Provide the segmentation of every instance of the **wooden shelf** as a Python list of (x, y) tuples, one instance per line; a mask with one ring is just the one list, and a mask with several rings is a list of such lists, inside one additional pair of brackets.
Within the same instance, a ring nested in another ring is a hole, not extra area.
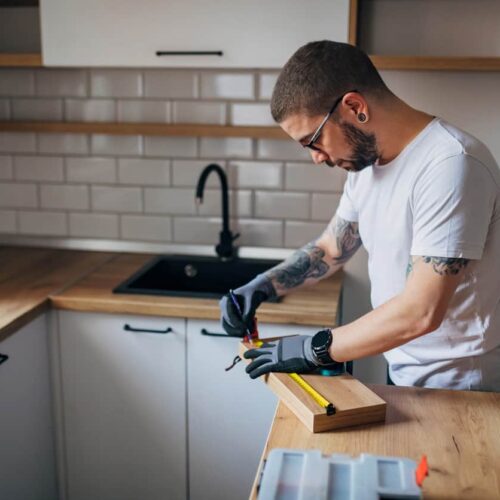
[(400, 56), (370, 55), (370, 57), (375, 66), (380, 70), (429, 70), (460, 71), (500, 71), (500, 57), (454, 57)]
[(43, 67), (42, 60), (42, 55), (39, 53), (0, 53), (0, 67), (4, 66), (23, 67)]
[(32, 132), (55, 133), (101, 134), (118, 135), (172, 136), (207, 137), (239, 137), (267, 139), (288, 139), (287, 134), (277, 126), (232, 126), (185, 124), (139, 123), (78, 122), (46, 122), (2, 121), (0, 125), (0, 132)]

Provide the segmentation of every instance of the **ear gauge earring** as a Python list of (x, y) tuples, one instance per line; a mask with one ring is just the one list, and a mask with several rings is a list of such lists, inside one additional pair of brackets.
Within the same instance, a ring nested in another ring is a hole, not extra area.
[(360, 112), (357, 116), (359, 122), (363, 123), (367, 121), (367, 117), (365, 113)]

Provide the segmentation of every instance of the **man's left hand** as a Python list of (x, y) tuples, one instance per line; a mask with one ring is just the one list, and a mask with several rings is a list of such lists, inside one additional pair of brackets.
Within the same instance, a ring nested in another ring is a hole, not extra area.
[(312, 337), (305, 335), (285, 337), (280, 340), (264, 343), (261, 347), (249, 350), (244, 353), (244, 358), (254, 360), (246, 367), (246, 371), (253, 380), (263, 374), (271, 372), (302, 373), (308, 373), (314, 371), (318, 366), (317, 362), (315, 361), (311, 345), (311, 341)]

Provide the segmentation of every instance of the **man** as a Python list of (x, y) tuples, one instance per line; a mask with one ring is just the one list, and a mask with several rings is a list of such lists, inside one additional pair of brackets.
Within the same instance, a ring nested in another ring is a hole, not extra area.
[(348, 176), (337, 212), (323, 234), (277, 266), (235, 291), (244, 313), (242, 321), (227, 297), (221, 299), (222, 323), (228, 334), (243, 336), (261, 302), (271, 297), (284, 295), (302, 286), (310, 286), (338, 271), (363, 243), (368, 253), (373, 310), (353, 322), (314, 335), (289, 337), (245, 353), (253, 360), (246, 369), (252, 378), (271, 371), (308, 372), (320, 366), (384, 353), (389, 365), (389, 374), (394, 384), (472, 390), (500, 390), (500, 172), (490, 152), (480, 141), (442, 120), (412, 108), (390, 92), (367, 56), (354, 46), (322, 40), (304, 45), (288, 61), (279, 75), (271, 101), (272, 116), (293, 140), (309, 149), (314, 163), (347, 170)]

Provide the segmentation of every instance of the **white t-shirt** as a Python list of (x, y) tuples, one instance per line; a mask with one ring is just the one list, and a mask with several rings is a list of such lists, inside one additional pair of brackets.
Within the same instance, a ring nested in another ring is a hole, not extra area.
[(374, 308), (402, 292), (405, 286), (407, 266), (411, 256), (453, 257), (471, 259), (464, 271), (464, 276), (453, 297), (441, 326), (436, 330), (385, 353), (392, 380), (398, 385), (500, 391), (500, 170), (488, 149), (478, 140), (440, 119), (434, 118), (393, 161), (382, 166), (375, 165), (358, 172), (349, 172), (337, 213), (343, 219), (359, 223), (359, 233), (369, 256), (369, 274), (372, 288), (371, 299)]

